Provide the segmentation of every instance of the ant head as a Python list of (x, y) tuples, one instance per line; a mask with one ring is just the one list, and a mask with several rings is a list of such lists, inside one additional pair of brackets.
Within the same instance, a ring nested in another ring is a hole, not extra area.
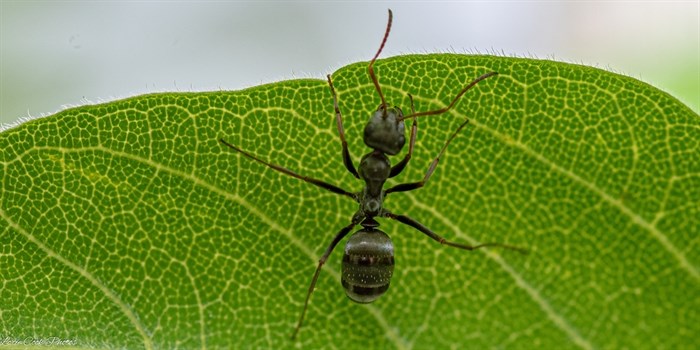
[(383, 105), (380, 105), (376, 112), (375, 111), (370, 120), (365, 127), (364, 132), (364, 142), (369, 147), (380, 151), (389, 155), (395, 155), (399, 153), (405, 144), (405, 126), (403, 120), (403, 113), (400, 108), (396, 107), (391, 108), (387, 108)]
[(390, 155), (395, 155), (400, 152), (405, 143), (403, 115), (402, 111), (397, 107), (389, 108), (386, 102), (375, 74), (373, 67), (374, 63), (384, 47), (390, 31), (392, 22), (392, 12), (389, 8), (388, 12), (389, 16), (386, 30), (382, 41), (380, 47), (368, 66), (369, 75), (381, 100), (381, 104), (364, 129), (364, 142), (369, 147)]

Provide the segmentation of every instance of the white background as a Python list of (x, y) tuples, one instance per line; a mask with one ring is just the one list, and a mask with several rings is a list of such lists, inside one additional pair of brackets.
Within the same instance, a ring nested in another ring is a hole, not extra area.
[(2, 1), (0, 7), (0, 123), (12, 123), (23, 117), (52, 113), (67, 105), (77, 105), (160, 91), (202, 91), (240, 88), (297, 77), (319, 78), (348, 63), (369, 60), (376, 50), (384, 32), (388, 7), (394, 11), (394, 27), (382, 57), (408, 53), (437, 52), (478, 52), (544, 58), (596, 66), (642, 79), (678, 97), (696, 111), (700, 108), (700, 1), (585, 1), (559, 2), (550, 1), (376, 2), (292, 2), (152, 1), (148, 2), (82, 1)]

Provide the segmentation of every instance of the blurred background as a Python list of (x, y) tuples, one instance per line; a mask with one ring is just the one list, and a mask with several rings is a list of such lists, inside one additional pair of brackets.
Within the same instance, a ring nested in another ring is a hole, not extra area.
[(385, 28), (388, 8), (392, 8), (395, 16), (392, 32), (382, 58), (405, 53), (446, 52), (496, 53), (509, 56), (533, 57), (596, 66), (645, 81), (677, 97), (696, 112), (700, 111), (700, 1), (593, 1), (559, 2), (549, 1), (378, 2), (291, 2), (155, 1), (141, 2), (94, 1), (0, 1), (0, 124), (13, 123), (24, 117), (50, 114), (65, 107), (112, 100), (150, 92), (232, 90), (292, 78), (320, 78), (349, 63), (369, 60), (377, 49)]

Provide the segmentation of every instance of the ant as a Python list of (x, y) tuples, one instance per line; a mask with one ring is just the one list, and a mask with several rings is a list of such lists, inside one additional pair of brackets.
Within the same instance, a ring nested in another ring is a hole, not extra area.
[[(369, 75), (382, 102), (364, 129), (364, 143), (373, 150), (362, 157), (358, 171), (353, 164), (345, 137), (337, 96), (330, 75), (327, 79), (334, 102), (337, 127), (342, 146), (343, 164), (352, 175), (366, 183), (360, 192), (352, 193), (324, 181), (302, 175), (278, 165), (267, 162), (221, 139), (222, 144), (251, 159), (282, 173), (302, 180), (334, 193), (349, 197), (359, 204), (359, 209), (353, 216), (350, 224), (340, 230), (335, 236), (320, 259), (311, 282), (298, 323), (292, 335), (293, 340), (301, 328), (311, 295), (314, 289), (322, 267), (336, 246), (358, 224), (363, 227), (348, 239), (342, 261), (341, 281), (347, 296), (353, 301), (359, 303), (371, 303), (388, 290), (394, 267), (394, 248), (390, 237), (380, 229), (375, 217), (389, 218), (414, 228), (441, 244), (470, 251), (484, 247), (494, 246), (526, 253), (525, 249), (498, 243), (484, 243), (477, 245), (467, 245), (447, 240), (409, 216), (393, 213), (382, 206), (384, 199), (390, 193), (410, 191), (423, 187), (429, 180), (446, 148), (458, 133), (468, 124), (469, 120), (465, 120), (450, 137), (430, 165), (422, 181), (398, 184), (383, 191), (385, 181), (400, 174), (410, 161), (416, 140), (417, 117), (442, 114), (450, 110), (465, 92), (481, 81), (499, 73), (491, 72), (482, 75), (463, 88), (447, 107), (431, 111), (415, 113), (412, 96), (408, 94), (411, 104), (411, 114), (405, 116), (399, 107), (388, 108), (372, 66), (384, 47), (390, 31), (393, 14), (389, 9), (388, 24), (380, 47), (368, 66)], [(392, 167), (388, 155), (398, 155), (405, 143), (405, 119), (413, 119), (410, 135), (408, 152), (400, 162)]]

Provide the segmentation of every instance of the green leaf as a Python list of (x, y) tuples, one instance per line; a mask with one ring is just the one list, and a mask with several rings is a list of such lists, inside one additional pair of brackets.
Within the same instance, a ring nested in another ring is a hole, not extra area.
[[(396, 252), (396, 270), (389, 292), (373, 304), (357, 305), (346, 298), (339, 282), (340, 244), (323, 269), (297, 342), (289, 341), (317, 261), (335, 234), (349, 222), (358, 204), (258, 164), (222, 146), (217, 140), (222, 138), (271, 162), (357, 192), (363, 185), (343, 168), (330, 91), (324, 80), (292, 80), (234, 92), (152, 94), (98, 105), (71, 109), (1, 132), (0, 267), (0, 344), (92, 348), (468, 348), (690, 348), (700, 333), (700, 117), (672, 97), (636, 80), (588, 67), (525, 59), (455, 55), (411, 55), (377, 61), (376, 71), (388, 102), (409, 111), (408, 93), (413, 94), (418, 112), (444, 107), (466, 83), (492, 69), (501, 73), (476, 85), (445, 115), (420, 118), (415, 153), (407, 169), (388, 184), (419, 181), (451, 133), (467, 117), (472, 122), (454, 139), (426, 187), (412, 192), (391, 194), (384, 203), (391, 211), (409, 215), (448, 239), (464, 243), (499, 242), (530, 249), (529, 256), (493, 248), (468, 252), (440, 245), (414, 229), (391, 220), (381, 220), (381, 228), (393, 238)], [(362, 143), (362, 128), (380, 101), (361, 62), (332, 74), (354, 163), (368, 150)]]

